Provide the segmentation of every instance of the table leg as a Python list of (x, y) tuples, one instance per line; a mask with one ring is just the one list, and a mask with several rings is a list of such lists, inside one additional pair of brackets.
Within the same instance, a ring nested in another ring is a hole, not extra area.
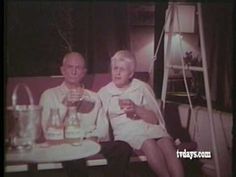
[(37, 162), (36, 164), (34, 163), (30, 163), (32, 164), (28, 164), (28, 177), (38, 177), (38, 175)]

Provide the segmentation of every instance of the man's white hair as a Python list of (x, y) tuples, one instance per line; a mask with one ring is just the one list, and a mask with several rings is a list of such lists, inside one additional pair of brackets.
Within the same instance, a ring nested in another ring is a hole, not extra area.
[(77, 52), (68, 52), (70, 53), (66, 53), (63, 58), (62, 65), (65, 65), (67, 59), (72, 56), (77, 56), (82, 60), (83, 60), (85, 66), (86, 66), (85, 59), (82, 55), (83, 54), (81, 54)]

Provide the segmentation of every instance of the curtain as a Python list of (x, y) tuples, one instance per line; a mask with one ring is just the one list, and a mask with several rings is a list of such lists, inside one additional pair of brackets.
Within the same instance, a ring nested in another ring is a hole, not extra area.
[[(111, 56), (118, 50), (130, 48), (129, 40), (129, 36), (127, 7), (127, 3), (109, 2), (101, 2), (97, 3), (91, 2), (75, 2), (67, 3), (61, 2), (57, 9), (56, 18), (61, 30), (64, 31), (64, 37), (68, 40), (64, 41), (66, 45), (66, 50), (71, 51), (69, 50), (77, 51), (83, 54), (87, 62), (88, 73), (101, 73), (108, 72), (109, 68), (110, 60)], [(70, 46), (67, 45), (68, 42)]]
[(60, 73), (59, 67), (62, 54), (64, 51), (64, 42), (58, 34), (55, 21), (54, 15), (57, 11), (58, 3), (42, 2), (23, 2), (11, 1), (6, 3), (5, 13), (6, 19), (6, 26), (4, 26), (4, 36), (6, 49), (5, 50), (5, 58), (7, 65), (7, 70), (6, 74), (9, 76), (29, 76), (52, 75), (56, 75)]
[[(159, 98), (161, 97), (162, 87), (163, 81), (164, 63), (164, 37), (163, 35), (161, 42), (156, 58), (157, 58), (154, 64), (154, 84), (153, 86), (156, 97)], [(155, 53), (158, 42), (160, 38), (163, 27), (165, 23), (165, 13), (168, 7), (168, 3), (156, 3), (155, 6), (155, 17), (154, 36), (154, 53)]]
[(90, 15), (88, 20), (87, 44), (87, 48), (86, 55), (88, 59), (88, 66), (89, 72), (95, 72), (97, 73), (108, 72), (109, 68), (110, 59), (113, 54), (118, 50), (125, 49), (130, 49), (129, 37), (127, 9), (126, 3), (110, 2), (102, 3), (91, 3), (89, 9), (89, 13)]
[(232, 3), (203, 3), (202, 6), (203, 26), (205, 35), (206, 53), (207, 57), (208, 69), (210, 84), (210, 89), (212, 100), (216, 109), (228, 111), (232, 111), (232, 76), (233, 78), (232, 69), (233, 40), (232, 28), (233, 22), (233, 7)]
[(60, 74), (59, 68), (64, 54), (69, 51), (77, 51), (84, 55), (86, 59), (89, 73), (97, 73), (108, 72), (109, 68), (110, 58), (117, 50), (130, 48), (129, 39), (127, 2), (89, 2), (61, 1), (49, 2), (45, 1), (21, 2), (12, 1), (6, 4), (6, 24), (5, 28), (6, 42), (6, 54), (7, 76), (31, 76), (54, 75)]

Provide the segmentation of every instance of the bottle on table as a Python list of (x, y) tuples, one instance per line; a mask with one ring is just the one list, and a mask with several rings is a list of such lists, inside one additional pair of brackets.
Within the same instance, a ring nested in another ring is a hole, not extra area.
[(80, 143), (84, 136), (84, 131), (81, 129), (79, 119), (77, 113), (77, 107), (75, 106), (69, 106), (67, 112), (67, 113), (64, 119), (64, 129), (65, 141), (71, 143)]
[(46, 132), (46, 137), (47, 141), (51, 142), (52, 143), (56, 143), (62, 141), (64, 138), (64, 127), (63, 122), (61, 118), (59, 113), (59, 109), (57, 108), (51, 108), (50, 111), (49, 118), (47, 123)]

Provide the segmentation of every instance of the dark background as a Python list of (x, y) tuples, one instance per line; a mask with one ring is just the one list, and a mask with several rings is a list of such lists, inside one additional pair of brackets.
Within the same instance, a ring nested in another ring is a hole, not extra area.
[(49, 2), (45, 1), (25, 2), (6, 2), (6, 31), (5, 35), (6, 39), (7, 76), (29, 76), (56, 75), (60, 74), (59, 69), (63, 55), (70, 50), (77, 51), (83, 54), (87, 60), (89, 72), (93, 72), (100, 73), (108, 71), (109, 59), (118, 49), (129, 49), (129, 44), (126, 3), (116, 3), (108, 2), (100, 3), (78, 2)]
[[(128, 5), (133, 4), (129, 2), (106, 1), (102, 2), (81, 2), (71, 1), (67, 2), (57, 1), (5, 1), (4, 6), (4, 47), (5, 77), (28, 76), (47, 76), (60, 74), (59, 68), (63, 55), (70, 50), (78, 51), (84, 55), (86, 59), (88, 67), (88, 73), (105, 73), (109, 72), (109, 59), (117, 50), (126, 49), (130, 49), (129, 22), (129, 16)], [(217, 109), (228, 111), (232, 111), (232, 107), (233, 65), (233, 39), (236, 35), (233, 35), (233, 3), (203, 3), (202, 7), (208, 66), (211, 91), (215, 98), (214, 105)], [(157, 60), (154, 67), (155, 71), (154, 76), (154, 91), (159, 99), (162, 87), (164, 49), (163, 42), (157, 56)], [(167, 7), (167, 3), (155, 3), (154, 27), (155, 35), (154, 43), (156, 48), (164, 22), (165, 12)]]

